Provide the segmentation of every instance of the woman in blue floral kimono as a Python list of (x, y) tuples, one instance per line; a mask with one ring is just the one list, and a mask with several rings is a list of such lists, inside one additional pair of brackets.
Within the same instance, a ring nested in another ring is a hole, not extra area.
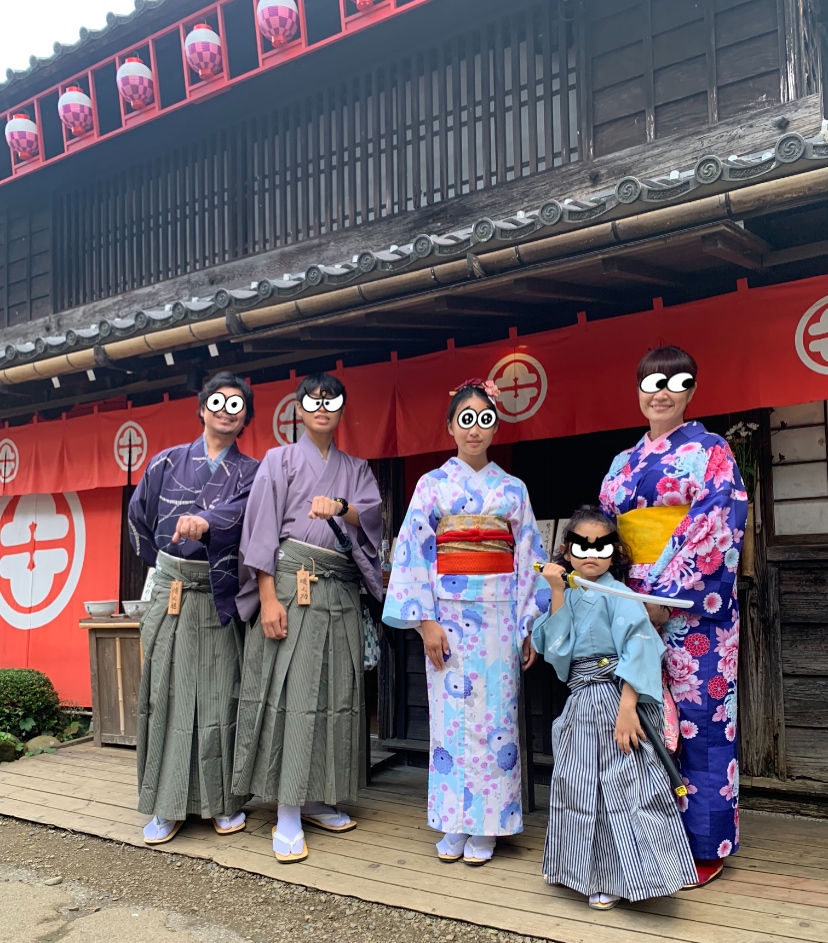
[(418, 629), (425, 647), (430, 726), (428, 826), (445, 833), (437, 847), (440, 860), (482, 865), (491, 858), (497, 836), (522, 832), (521, 780), (518, 714), (520, 667), (528, 668), (537, 657), (528, 639), (536, 616), (547, 609), (552, 595), (532, 567), (546, 559), (524, 483), (487, 460), (487, 451), (497, 427), (496, 387), (489, 381), (469, 380), (454, 394), (447, 417), (448, 430), (458, 445), (458, 455), (420, 479), (399, 535), (382, 621), (394, 627)]
[[(662, 631), (667, 648), (666, 665), (670, 690), (678, 708), (680, 735), (679, 759), (688, 794), (682, 801), (685, 825), (698, 872), (698, 887), (720, 875), (723, 859), (738, 849), (737, 679), (739, 628), (736, 579), (747, 514), (747, 495), (728, 443), (696, 422), (684, 422), (684, 413), (695, 392), (696, 362), (680, 348), (666, 347), (650, 351), (638, 366), (639, 403), (651, 429), (635, 447), (618, 455), (602, 485), (601, 502), (605, 511), (617, 518), (619, 533), (632, 551), (631, 587), (654, 596), (651, 613), (658, 622), (667, 620)], [(692, 599), (696, 604), (691, 610), (670, 610), (670, 598)]]

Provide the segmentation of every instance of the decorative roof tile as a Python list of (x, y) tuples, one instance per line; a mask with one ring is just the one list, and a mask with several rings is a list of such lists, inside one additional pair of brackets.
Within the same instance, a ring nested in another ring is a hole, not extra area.
[[(160, 309), (137, 311), (135, 315), (101, 321), (86, 328), (6, 346), (0, 353), (0, 367), (22, 364), (49, 355), (79, 344), (90, 347), (112, 334), (120, 338), (164, 329), (175, 323), (199, 321), (224, 314), (230, 334), (245, 332), (236, 312), (333, 290), (344, 286), (376, 280), (406, 270), (413, 270), (451, 259), (461, 259), (478, 245), (491, 250), (582, 228), (604, 218), (610, 220), (639, 213), (656, 206), (724, 190), (758, 180), (771, 174), (786, 175), (814, 164), (828, 164), (828, 142), (820, 136), (807, 140), (793, 131), (782, 136), (771, 149), (747, 155), (722, 158), (715, 155), (704, 156), (690, 169), (675, 169), (657, 178), (624, 177), (613, 187), (581, 199), (550, 200), (538, 208), (522, 210), (502, 219), (481, 218), (472, 225), (444, 234), (421, 234), (408, 244), (380, 250), (365, 249), (350, 259), (336, 264), (311, 264), (304, 272), (267, 278), (244, 288), (219, 288), (212, 297), (179, 299)], [(165, 0), (145, 0), (157, 4)]]

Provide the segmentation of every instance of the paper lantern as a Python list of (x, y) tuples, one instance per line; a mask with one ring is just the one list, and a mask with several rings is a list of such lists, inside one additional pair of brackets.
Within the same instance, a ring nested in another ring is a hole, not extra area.
[(94, 130), (94, 116), (92, 102), (89, 96), (79, 86), (69, 86), (58, 100), (58, 113), (61, 121), (69, 130), (73, 136), (79, 137), (89, 133)]
[(374, 4), (374, 0), (353, 0), (359, 12), (364, 12), (372, 8)]
[(38, 156), (39, 150), (39, 133), (36, 123), (32, 121), (27, 113), (21, 112), (13, 115), (12, 119), (8, 121), (5, 131), (5, 135), (8, 145), (21, 161), (26, 161)]
[(189, 64), (202, 80), (209, 80), (221, 74), (223, 66), (223, 61), (221, 40), (217, 33), (207, 24), (197, 24), (185, 39), (185, 54)]
[(116, 77), (116, 83), (120, 95), (131, 107), (137, 110), (145, 107), (152, 103), (154, 98), (154, 80), (152, 72), (139, 57), (128, 57), (118, 70)]
[(296, 0), (259, 0), (257, 8), (257, 20), (260, 31), (265, 38), (269, 39), (274, 47), (283, 46), (292, 40), (297, 34), (299, 30), (299, 13)]

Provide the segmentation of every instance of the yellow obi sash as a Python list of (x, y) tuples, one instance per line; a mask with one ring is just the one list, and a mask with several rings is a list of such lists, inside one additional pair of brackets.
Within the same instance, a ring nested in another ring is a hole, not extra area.
[(617, 529), (620, 537), (630, 550), (634, 564), (654, 564), (660, 557), (673, 534), (689, 511), (689, 507), (684, 505), (662, 506), (635, 509), (617, 517)]

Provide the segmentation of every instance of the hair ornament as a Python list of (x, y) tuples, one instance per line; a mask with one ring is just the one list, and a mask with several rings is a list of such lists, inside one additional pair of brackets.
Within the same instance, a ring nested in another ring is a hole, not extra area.
[(485, 380), (479, 377), (469, 379), (460, 384), (456, 390), (450, 391), (449, 396), (454, 397), (460, 389), (471, 387), (481, 389), (491, 400), (495, 401), (501, 396), (501, 392), (493, 380)]

